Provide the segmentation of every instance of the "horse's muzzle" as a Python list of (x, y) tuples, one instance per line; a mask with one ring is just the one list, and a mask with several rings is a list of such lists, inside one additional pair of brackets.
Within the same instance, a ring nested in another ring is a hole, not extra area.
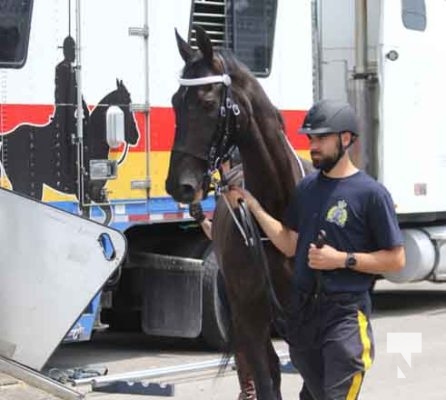
[(177, 202), (186, 203), (188, 204), (193, 202), (196, 196), (196, 191), (193, 185), (188, 183), (173, 185), (168, 181), (166, 183), (166, 190)]
[(195, 190), (193, 186), (188, 184), (183, 184), (178, 186), (178, 198), (180, 202), (187, 203), (191, 203), (195, 198)]

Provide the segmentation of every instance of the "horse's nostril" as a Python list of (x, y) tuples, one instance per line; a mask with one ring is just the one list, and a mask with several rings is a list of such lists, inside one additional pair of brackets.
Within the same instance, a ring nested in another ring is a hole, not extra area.
[(193, 186), (188, 184), (184, 184), (179, 186), (179, 194), (182, 202), (189, 203), (193, 201), (195, 196), (195, 190)]

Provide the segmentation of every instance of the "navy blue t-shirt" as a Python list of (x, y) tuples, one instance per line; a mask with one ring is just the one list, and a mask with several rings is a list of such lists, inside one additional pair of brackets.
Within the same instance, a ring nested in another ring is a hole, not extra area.
[[(315, 243), (318, 232), (323, 228), (327, 235), (326, 243), (339, 251), (352, 252), (363, 252), (367, 253), (384, 249), (388, 249), (404, 244), (397, 220), (393, 202), (389, 193), (385, 187), (361, 170), (349, 177), (336, 179), (327, 177), (318, 171), (305, 177), (297, 186), (295, 192), (285, 215), (284, 224), (299, 233), (295, 259), (295, 270), (293, 279), (294, 287), (305, 292), (313, 292), (315, 285), (315, 271), (308, 266), (308, 251), (310, 243)], [(348, 269), (337, 269), (322, 272), (322, 290), (328, 293), (366, 291), (372, 286), (374, 275), (359, 272)]]

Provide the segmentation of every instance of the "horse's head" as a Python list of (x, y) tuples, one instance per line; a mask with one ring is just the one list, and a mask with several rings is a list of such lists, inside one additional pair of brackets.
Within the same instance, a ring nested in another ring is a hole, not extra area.
[(107, 95), (101, 102), (106, 104), (119, 106), (118, 107), (122, 110), (124, 114), (125, 142), (131, 145), (135, 145), (138, 142), (139, 134), (136, 123), (133, 113), (130, 108), (131, 102), (131, 97), (129, 92), (125, 86), (122, 81), (117, 79), (116, 79), (117, 89)]
[(176, 200), (184, 203), (188, 203), (201, 198), (201, 192), (205, 196), (209, 189), (210, 179), (210, 173), (217, 168), (234, 143), (233, 130), (235, 123), (235, 116), (240, 113), (238, 106), (233, 103), (231, 80), (227, 66), (222, 56), (214, 53), (211, 42), (205, 31), (197, 26), (196, 31), (197, 44), (199, 50), (195, 50), (176, 33), (178, 49), (185, 63), (178, 91), (173, 95), (172, 102), (175, 111), (176, 123), (176, 129), (173, 148), (171, 155), (168, 176), (166, 183), (166, 190)]

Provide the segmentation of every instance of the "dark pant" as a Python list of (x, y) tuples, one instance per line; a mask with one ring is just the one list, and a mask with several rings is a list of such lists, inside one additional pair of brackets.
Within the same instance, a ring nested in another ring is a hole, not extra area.
[(297, 296), (288, 320), (288, 339), (290, 346), (290, 356), (294, 365), (300, 372), (308, 389), (301, 392), (300, 399), (304, 400), (311, 399), (308, 392), (310, 392), (314, 400), (334, 400), (357, 399), (362, 383), (364, 374), (371, 365), (374, 354), (374, 345), (369, 318), (371, 311), (371, 303), (369, 293), (356, 293), (320, 294), (317, 298), (302, 293)]

